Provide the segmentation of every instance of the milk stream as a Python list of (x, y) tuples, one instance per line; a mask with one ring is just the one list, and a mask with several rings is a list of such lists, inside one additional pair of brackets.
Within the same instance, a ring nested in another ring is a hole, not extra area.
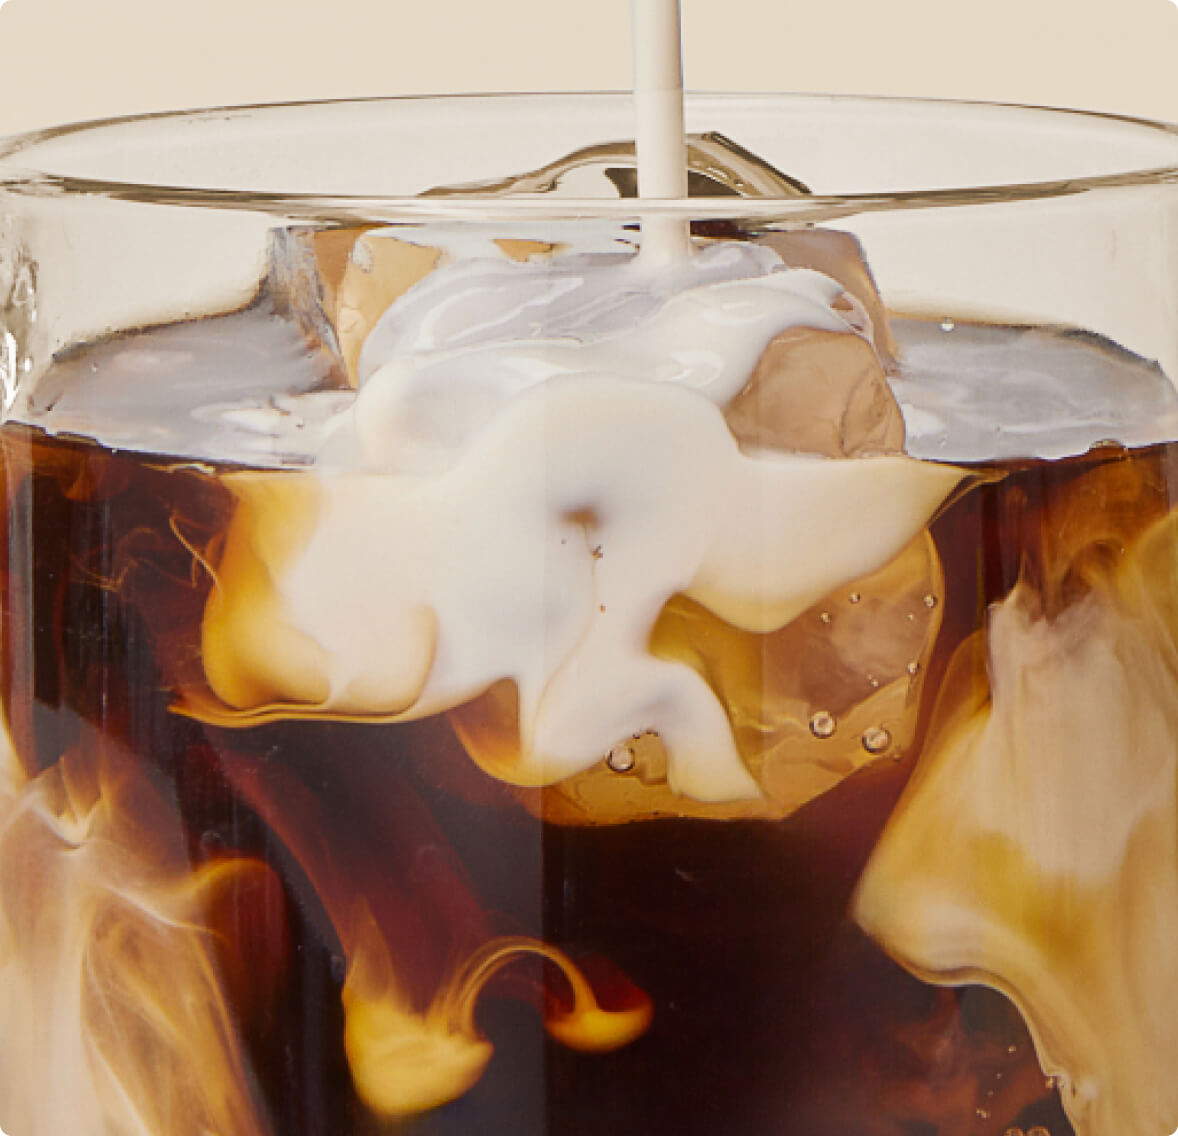
[[(676, 0), (631, 0), (633, 69), (639, 197), (651, 199), (681, 199), (687, 196), (687, 156), (684, 117), (680, 1)], [(643, 239), (642, 260), (654, 266), (690, 256), (689, 222), (684, 219), (646, 214), (642, 220)]]

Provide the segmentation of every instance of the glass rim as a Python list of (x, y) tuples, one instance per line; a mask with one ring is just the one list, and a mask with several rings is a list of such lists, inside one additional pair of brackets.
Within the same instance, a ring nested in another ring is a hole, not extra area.
[(979, 205), (1068, 197), (1093, 191), (1178, 183), (1178, 124), (1126, 114), (1008, 102), (904, 96), (773, 92), (687, 91), (687, 103), (709, 99), (731, 102), (774, 99), (787, 105), (913, 107), (1022, 113), (1074, 124), (1086, 121), (1140, 128), (1175, 141), (1174, 163), (1134, 167), (1082, 177), (990, 183), (968, 186), (795, 196), (648, 198), (584, 198), (548, 195), (495, 197), (484, 193), (449, 192), (444, 196), (409, 196), (236, 189), (90, 177), (55, 172), (20, 159), (43, 143), (144, 122), (184, 122), (214, 116), (381, 104), (400, 107), (474, 101), (483, 104), (520, 99), (536, 104), (556, 98), (613, 99), (633, 97), (631, 91), (580, 91), (456, 93), (297, 100), (191, 108), (104, 117), (0, 137), (0, 190), (37, 197), (101, 197), (148, 204), (269, 213), (323, 220), (364, 218), (406, 222), (500, 220), (634, 219), (640, 216), (671, 216), (694, 220), (814, 220), (872, 211)]

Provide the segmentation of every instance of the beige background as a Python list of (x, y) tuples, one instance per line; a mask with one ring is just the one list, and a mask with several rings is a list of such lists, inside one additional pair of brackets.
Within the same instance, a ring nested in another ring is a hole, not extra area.
[[(39, 0), (8, 0), (0, 10), (0, 134), (75, 119), (154, 109), (297, 98), (468, 90), (616, 88), (628, 85), (629, 67), (627, 0)], [(699, 88), (903, 93), (1067, 105), (1178, 119), (1178, 10), (1172, 0), (789, 0), (684, 0), (687, 85)]]

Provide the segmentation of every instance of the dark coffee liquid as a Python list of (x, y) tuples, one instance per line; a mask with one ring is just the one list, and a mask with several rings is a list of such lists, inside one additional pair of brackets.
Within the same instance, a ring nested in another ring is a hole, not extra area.
[[(808, 1136), (909, 1136), (1044, 1128), (1054, 1136), (1073, 1131), (1039, 1065), (1020, 1015), (1003, 996), (979, 986), (937, 988), (910, 977), (848, 920), (848, 904), (877, 837), (912, 771), (950, 656), (1021, 579), (1050, 614), (1076, 603), (1143, 530), (1169, 510), (1178, 448), (1100, 449), (1070, 460), (1009, 463), (974, 485), (940, 514), (931, 531), (946, 574), (943, 623), (922, 696), (917, 747), (869, 765), (785, 820), (656, 819), (596, 826), (549, 823), (469, 760), (446, 715), (395, 725), (294, 721), (228, 730), (176, 712), (177, 690), (199, 679), (198, 629), (212, 581), (208, 568), (234, 507), (216, 469), (115, 452), (9, 425), (1, 435), (9, 518), (2, 557), (4, 706), (20, 763), (30, 778), (45, 777), (67, 754), (72, 770), (120, 769), (108, 805), (117, 812), (125, 779), (141, 779), (180, 837), (188, 872), (245, 859), (259, 865), (251, 877), (201, 901), (212, 960), (240, 1049), (241, 1081), (259, 1131), (291, 1136), (366, 1134), (798, 1133)], [(543, 1017), (569, 998), (566, 979), (540, 957), (523, 955), (485, 983), (475, 1009), (476, 1029), (495, 1049), (480, 1078), (453, 1102), (415, 1115), (379, 1119), (354, 1095), (345, 1046), (341, 992), (347, 967), (339, 913), (365, 906), (387, 941), (411, 1004), (423, 1009), (458, 960), (494, 936), (523, 936), (556, 946), (579, 965), (606, 1009), (646, 993), (654, 1013), (643, 1036), (609, 1053), (582, 1053), (547, 1036)], [(156, 1028), (144, 1052), (184, 1041)], [(1073, 529), (1080, 501), (1087, 531)]]

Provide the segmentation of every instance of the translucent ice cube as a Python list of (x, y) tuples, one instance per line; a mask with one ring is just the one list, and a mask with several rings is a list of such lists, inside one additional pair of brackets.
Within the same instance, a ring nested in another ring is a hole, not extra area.
[(869, 323), (864, 329), (872, 340), (882, 361), (889, 367), (895, 362), (896, 344), (891, 332), (884, 306), (860, 242), (852, 233), (826, 228), (802, 228), (786, 232), (770, 233), (760, 237), (760, 241), (773, 249), (787, 266), (818, 271), (837, 281), (861, 305)]
[(402, 295), (434, 269), (442, 258), (442, 250), (427, 243), (401, 239), (391, 231), (379, 230), (379, 239), (374, 238), (372, 226), (339, 229), (295, 228), (277, 232), (272, 240), (266, 290), (310, 339), (320, 341), (337, 359), (352, 386), (362, 345), (380, 316)]
[(856, 335), (798, 326), (777, 335), (765, 351), (747, 385), (726, 408), (726, 419), (735, 436), (744, 446), (821, 454), (833, 457), (852, 457), (902, 450), (904, 441), (904, 421), (899, 407), (890, 390), (880, 360), (868, 340)]
[[(900, 758), (912, 746), (925, 665), (940, 626), (942, 577), (939, 562), (928, 535), (920, 534), (891, 564), (821, 600), (785, 627), (765, 635), (740, 630), (690, 600), (676, 596), (664, 608), (649, 642), (656, 657), (688, 665), (705, 679), (725, 709), (739, 751), (764, 795), (757, 799), (732, 802), (703, 802), (672, 792), (667, 780), (668, 754), (658, 737), (647, 733), (622, 742), (594, 767), (541, 791), (519, 790), (522, 803), (547, 819), (566, 824), (613, 824), (662, 815), (719, 818), (785, 816), (826, 792), (856, 770), (875, 760)], [(483, 696), (450, 712), (452, 721), (471, 758), (493, 776), (519, 758), (518, 695), (512, 682), (492, 686)]]

